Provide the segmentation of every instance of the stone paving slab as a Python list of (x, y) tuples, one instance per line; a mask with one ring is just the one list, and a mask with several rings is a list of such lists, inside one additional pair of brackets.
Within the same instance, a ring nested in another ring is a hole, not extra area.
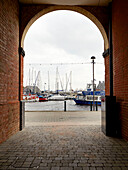
[(100, 125), (77, 125), (69, 125), (66, 120), (64, 124), (60, 124), (56, 125), (34, 126), (27, 126), (24, 130), (19, 132), (15, 135), (2, 144), (0, 146), (0, 168), (1, 170), (5, 169), (9, 169), (14, 170), (14, 169), (21, 170), (37, 169), (44, 170), (128, 170), (128, 142), (124, 141), (123, 139), (119, 139), (110, 137), (106, 137), (101, 131)]

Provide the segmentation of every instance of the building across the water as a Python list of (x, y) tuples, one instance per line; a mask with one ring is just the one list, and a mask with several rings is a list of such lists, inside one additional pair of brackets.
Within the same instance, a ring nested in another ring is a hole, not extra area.
[(100, 91), (98, 90), (102, 91), (100, 90), (105, 90), (105, 82), (103, 81), (101, 82), (100, 80), (99, 83), (96, 88), (96, 90)]
[(23, 88), (23, 92), (24, 94), (35, 93), (41, 93), (41, 90), (36, 86), (27, 86)]

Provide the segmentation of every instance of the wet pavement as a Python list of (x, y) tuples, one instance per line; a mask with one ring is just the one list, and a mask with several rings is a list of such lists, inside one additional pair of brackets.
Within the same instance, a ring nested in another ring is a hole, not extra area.
[(128, 143), (122, 139), (107, 137), (101, 132), (100, 117), (100, 112), (61, 112), (51, 113), (53, 112), (37, 112), (26, 112), (26, 126), (24, 130), (19, 132), (4, 143), (0, 145), (0, 169), (15, 169), (19, 170), (21, 169), (26, 170), (30, 169), (53, 170), (117, 170), (128, 170)]

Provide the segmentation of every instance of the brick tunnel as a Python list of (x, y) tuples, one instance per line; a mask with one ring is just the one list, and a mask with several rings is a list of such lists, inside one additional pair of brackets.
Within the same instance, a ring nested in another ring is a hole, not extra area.
[(0, 111), (0, 143), (4, 142), (11, 136), (20, 130), (20, 126), (21, 103), (23, 92), (23, 65), (24, 55), (23, 44), (25, 35), (27, 31), (33, 22), (41, 16), (49, 12), (57, 10), (70, 10), (78, 12), (86, 16), (92, 20), (97, 26), (101, 32), (104, 40), (104, 49), (103, 54), (105, 62), (105, 92), (107, 96), (116, 96), (116, 111), (116, 117), (118, 114), (118, 119), (121, 123), (121, 134), (124, 139), (128, 140), (128, 73), (127, 75), (128, 69), (128, 30), (128, 14), (127, 10), (128, 2), (127, 0), (112, 0), (111, 5), (109, 3), (101, 5), (97, 4), (92, 5), (84, 4), (72, 4), (62, 2), (62, 4), (55, 3), (51, 4), (50, 3), (46, 4), (38, 3), (40, 4), (24, 3), (28, 1), (8, 0), (1, 0), (0, 3)]

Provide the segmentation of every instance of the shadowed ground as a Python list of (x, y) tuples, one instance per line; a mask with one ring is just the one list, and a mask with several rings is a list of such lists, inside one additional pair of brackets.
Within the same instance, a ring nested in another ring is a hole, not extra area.
[(59, 170), (95, 170), (107, 169), (109, 170), (113, 169), (117, 170), (119, 169), (128, 170), (128, 143), (122, 139), (118, 139), (105, 136), (101, 131), (100, 120), (100, 112), (36, 112), (26, 112), (26, 128), (22, 131), (19, 132), (4, 143), (0, 145), (0, 169), (21, 169), (28, 170), (26, 169)]

